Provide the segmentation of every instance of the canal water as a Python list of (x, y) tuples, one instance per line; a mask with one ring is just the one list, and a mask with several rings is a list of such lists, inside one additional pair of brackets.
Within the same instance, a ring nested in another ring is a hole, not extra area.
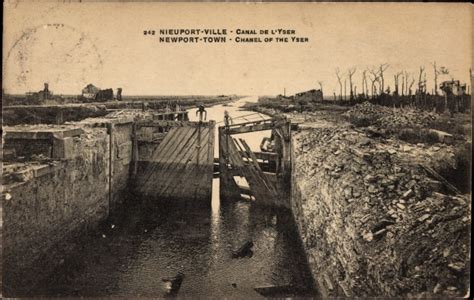
[[(315, 296), (311, 279), (290, 210), (262, 207), (246, 201), (220, 204), (218, 180), (214, 179), (211, 209), (200, 209), (172, 204), (154, 203), (130, 196), (125, 206), (113, 213), (109, 218), (96, 232), (84, 237), (74, 254), (68, 257), (54, 273), (30, 293), (35, 296), (114, 297), (168, 297), (170, 283), (166, 280), (180, 274), (185, 275), (176, 296), (194, 298), (222, 298), (243, 299), (264, 297), (254, 289), (266, 286), (292, 286), (287, 290), (271, 295), (275, 297), (290, 296)], [(226, 106), (219, 105), (208, 109), (208, 119), (221, 120), (226, 109), (237, 123), (248, 120), (260, 118), (251, 112), (239, 110), (239, 106), (247, 101), (255, 101), (255, 98), (246, 98)], [(251, 241), (254, 247), (243, 257), (234, 258), (232, 254), (244, 244)], [(245, 135), (254, 150), (258, 150), (260, 139), (270, 132), (252, 133), (252, 139)], [(191, 110), (190, 116), (196, 116)]]

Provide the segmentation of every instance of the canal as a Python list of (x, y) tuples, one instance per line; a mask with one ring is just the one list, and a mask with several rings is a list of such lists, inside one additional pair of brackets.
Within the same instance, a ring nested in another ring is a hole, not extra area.
[[(254, 288), (274, 286), (291, 287), (270, 296), (314, 296), (311, 279), (290, 210), (264, 207), (245, 201), (221, 204), (219, 197), (219, 182), (216, 178), (213, 182), (213, 193), (211, 209), (199, 209), (177, 204), (154, 203), (130, 195), (123, 207), (112, 213), (106, 222), (95, 232), (81, 238), (73, 255), (69, 256), (53, 274), (30, 292), (33, 296), (126, 297), (169, 297), (170, 282), (166, 280), (182, 273), (182, 282), (177, 293), (178, 297), (225, 298), (237, 298), (241, 299), (264, 297)], [(216, 120), (219, 126), (226, 109), (236, 123), (259, 119), (263, 116), (239, 109), (247, 101), (255, 101), (257, 98), (245, 98), (225, 106), (219, 105), (208, 108), (208, 119)], [(257, 152), (262, 136), (268, 136), (270, 132), (259, 132), (244, 135), (251, 148)], [(253, 247), (242, 257), (234, 258), (233, 253), (247, 242), (253, 242)], [(195, 110), (188, 115), (195, 120)]]

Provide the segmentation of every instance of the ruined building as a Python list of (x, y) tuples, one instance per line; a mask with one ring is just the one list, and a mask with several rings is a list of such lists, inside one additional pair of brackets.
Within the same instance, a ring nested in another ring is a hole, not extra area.
[(82, 91), (82, 97), (86, 99), (94, 100), (97, 94), (100, 90), (100, 89), (92, 84), (88, 84)]
[(298, 101), (305, 100), (309, 102), (319, 102), (323, 101), (323, 94), (321, 90), (319, 89), (313, 89), (308, 91), (295, 94), (295, 98), (294, 96), (295, 101)]
[(34, 102), (40, 103), (45, 101), (46, 100), (52, 99), (53, 95), (51, 91), (50, 92), (48, 83), (44, 83), (44, 89), (40, 91), (36, 92), (32, 92), (26, 93), (27, 100)]
[(103, 89), (103, 90), (97, 87), (92, 84), (88, 84), (82, 91), (82, 97), (84, 100), (105, 101), (109, 100), (113, 100), (114, 98), (113, 90), (111, 89)]
[(467, 94), (466, 93), (466, 84), (461, 84), (459, 80), (455, 80), (453, 79), (450, 81), (445, 81), (440, 84), (440, 89), (442, 90), (444, 94), (449, 95), (459, 96)]
[(122, 100), (122, 88), (117, 88), (117, 92), (116, 97), (117, 100)]

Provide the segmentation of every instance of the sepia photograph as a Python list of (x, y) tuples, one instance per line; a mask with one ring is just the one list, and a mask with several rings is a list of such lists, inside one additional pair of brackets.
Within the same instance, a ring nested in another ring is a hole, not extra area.
[(82, 0), (3, 0), (2, 110), (0, 234), (1, 249), (0, 294), (1, 298), (113, 298), (263, 299), (394, 298), (470, 298), (472, 162), (473, 6), (468, 3), (179, 2)]

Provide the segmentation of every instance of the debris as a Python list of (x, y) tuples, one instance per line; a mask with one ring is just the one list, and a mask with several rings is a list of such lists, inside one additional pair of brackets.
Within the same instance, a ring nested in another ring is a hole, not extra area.
[(455, 271), (460, 272), (464, 269), (464, 264), (461, 262), (454, 262), (456, 263), (452, 263), (448, 264), (448, 267)]
[(248, 241), (242, 245), (239, 249), (233, 252), (232, 257), (233, 258), (253, 257), (253, 253), (252, 248), (254, 245), (252, 241)]
[(437, 283), (433, 290), (433, 293), (436, 294), (440, 293), (442, 290), (442, 285), (439, 283)]
[(429, 214), (425, 214), (423, 215), (417, 219), (419, 222), (423, 222), (428, 219), (431, 215)]
[(169, 296), (176, 296), (178, 292), (185, 277), (184, 273), (179, 272), (175, 277), (169, 278), (164, 278), (161, 280), (165, 283), (166, 295)]
[(402, 196), (402, 199), (407, 199), (413, 195), (414, 193), (412, 189), (409, 189), (409, 190), (405, 192)]
[(420, 164), (420, 168), (421, 167), (438, 180), (444, 183), (447, 188), (456, 194), (461, 194), (461, 192), (455, 187), (451, 184), (443, 177), (434, 170), (433, 169), (426, 166)]
[(373, 240), (373, 236), (372, 232), (369, 231), (369, 232), (364, 233), (362, 236), (364, 240), (369, 241), (369, 242)]

